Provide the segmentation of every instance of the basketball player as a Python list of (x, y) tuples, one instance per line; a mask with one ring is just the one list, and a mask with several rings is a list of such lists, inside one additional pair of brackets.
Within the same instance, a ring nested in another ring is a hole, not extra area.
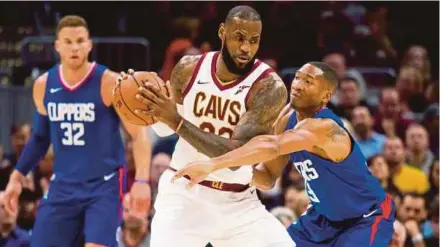
[(297, 246), (319, 247), (330, 246), (346, 247), (350, 246), (387, 246), (392, 237), (395, 209), (391, 197), (387, 195), (377, 179), (373, 177), (367, 167), (365, 158), (338, 116), (325, 107), (336, 90), (338, 82), (337, 75), (327, 64), (319, 62), (310, 62), (301, 67), (296, 74), (291, 86), (291, 103), (285, 107), (274, 125), (274, 132), (278, 135), (259, 135), (241, 147), (215, 159), (191, 163), (177, 173), (173, 180), (188, 175), (192, 180), (190, 186), (200, 182), (210, 173), (220, 169), (264, 162), (265, 176), (261, 176), (257, 182), (263, 187), (271, 188), (290, 158), (292, 163), (304, 179), (306, 190), (311, 202), (307, 212), (287, 229)]
[[(55, 47), (61, 58), (61, 64), (55, 66), (36, 80), (33, 89), (33, 97), (37, 110), (32, 135), (10, 177), (5, 196), (6, 202), (6, 210), (17, 215), (17, 203), (26, 175), (45, 154), (50, 144), (54, 147), (55, 157), (52, 176), (48, 193), (41, 199), (32, 235), (31, 246), (39, 247), (46, 246), (77, 246), (80, 235), (85, 238), (87, 247), (108, 246), (116, 246), (115, 234), (119, 223), (121, 184), (122, 167), (125, 161), (123, 143), (120, 134), (120, 121), (112, 105), (112, 89), (118, 75), (102, 65), (87, 60), (92, 46), (86, 21), (80, 16), (66, 16), (58, 23)], [(136, 182), (132, 187), (131, 196), (135, 196), (134, 209), (145, 216), (149, 208), (150, 190), (147, 180), (149, 175), (150, 145), (145, 127), (139, 127), (124, 123), (125, 128), (134, 140), (133, 154), (137, 167)]]
[[(176, 169), (182, 168), (188, 162), (221, 155), (242, 145), (256, 135), (267, 133), (287, 100), (287, 91), (282, 80), (269, 66), (256, 59), (255, 55), (259, 47), (262, 25), (260, 15), (249, 6), (239, 6), (230, 10), (224, 23), (219, 26), (218, 35), (222, 42), (222, 49), (218, 52), (210, 52), (200, 56), (187, 56), (182, 58), (173, 70), (170, 81), (173, 97), (166, 96), (147, 83), (146, 88), (141, 88), (138, 99), (151, 107), (149, 111), (138, 113), (153, 116), (163, 123), (152, 125), (159, 134), (176, 133), (181, 137), (176, 145), (169, 170), (165, 171), (159, 182), (159, 190), (155, 205), (156, 212), (152, 222), (152, 236), (151, 243), (153, 247), (169, 247), (179, 246), (186, 247), (205, 246), (209, 241), (214, 246), (292, 247), (293, 243), (282, 224), (266, 210), (257, 197), (254, 188), (250, 186), (252, 175), (252, 167), (219, 170), (211, 175), (194, 190), (186, 190), (184, 183), (170, 183)], [(170, 127), (173, 131), (164, 130), (164, 124)]]

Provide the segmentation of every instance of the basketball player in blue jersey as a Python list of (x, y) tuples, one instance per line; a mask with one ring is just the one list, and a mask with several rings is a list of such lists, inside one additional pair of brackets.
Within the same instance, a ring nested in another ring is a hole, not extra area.
[(297, 246), (317, 247), (332, 246), (342, 247), (387, 246), (392, 237), (395, 209), (391, 197), (387, 195), (377, 179), (373, 177), (366, 165), (366, 160), (354, 140), (345, 128), (340, 118), (325, 107), (338, 86), (337, 74), (327, 64), (319, 62), (310, 62), (301, 67), (296, 74), (291, 86), (291, 103), (283, 109), (273, 127), (273, 135), (259, 135), (241, 147), (219, 157), (206, 161), (190, 163), (176, 174), (173, 181), (183, 176), (189, 176), (191, 180), (189, 187), (204, 179), (209, 173), (222, 168), (248, 165), (263, 162), (262, 167), (254, 176), (253, 180), (258, 188), (267, 189), (272, 187), (290, 158), (294, 166), (304, 178), (306, 190), (311, 202), (308, 210), (287, 229)]
[[(53, 145), (55, 156), (52, 176), (48, 193), (41, 199), (31, 239), (31, 246), (40, 247), (58, 246), (78, 246), (78, 242), (84, 238), (87, 247), (116, 246), (116, 231), (120, 221), (120, 196), (123, 192), (122, 183), (122, 169), (125, 162), (123, 142), (120, 133), (120, 120), (112, 106), (112, 89), (118, 75), (104, 66), (87, 61), (92, 46), (86, 21), (78, 16), (66, 16), (58, 23), (55, 47), (61, 58), (61, 63), (55, 66), (36, 80), (33, 89), (33, 96), (37, 111), (30, 140), (27, 144), (10, 178), (5, 195), (5, 208), (12, 214), (17, 214), (17, 203), (26, 174), (33, 168), (46, 153), (49, 145)], [(150, 153), (150, 145), (145, 127), (134, 126), (121, 121), (133, 140), (133, 153), (136, 165), (136, 181), (133, 185), (131, 192), (133, 210), (140, 216), (145, 217), (149, 209), (150, 189), (148, 184)]]

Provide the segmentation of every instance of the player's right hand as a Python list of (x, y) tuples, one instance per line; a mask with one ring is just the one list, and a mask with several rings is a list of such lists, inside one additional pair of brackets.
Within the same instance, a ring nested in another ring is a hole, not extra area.
[(6, 212), (10, 214), (15, 216), (18, 215), (18, 206), (19, 196), (21, 195), (22, 189), (22, 185), (20, 181), (16, 179), (10, 179), (6, 188), (4, 196), (4, 203)]

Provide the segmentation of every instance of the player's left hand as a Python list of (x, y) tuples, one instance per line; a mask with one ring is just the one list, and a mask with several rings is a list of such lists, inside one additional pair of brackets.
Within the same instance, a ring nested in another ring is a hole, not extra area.
[(150, 211), (151, 199), (151, 189), (149, 184), (138, 182), (134, 182), (131, 188), (130, 193), (130, 200), (129, 204), (130, 208), (131, 211), (134, 216), (142, 218), (146, 218), (148, 215)]
[[(142, 114), (155, 117), (158, 120), (168, 125), (171, 129), (176, 129), (179, 122), (182, 119), (177, 110), (176, 103), (173, 98), (172, 95), (168, 96), (164, 94), (161, 90), (157, 88), (150, 82), (146, 82), (143, 86), (138, 89), (138, 94), (136, 95), (136, 99), (141, 102), (149, 106), (149, 110), (136, 109), (135, 113), (139, 115), (143, 115)], [(172, 92), (171, 90), (170, 81), (166, 82), (167, 91)]]
[(188, 164), (183, 168), (177, 171), (175, 175), (173, 176), (172, 181), (173, 182), (177, 179), (182, 177), (186, 175), (190, 177), (190, 181), (188, 185), (186, 186), (189, 188), (203, 181), (210, 173), (214, 171), (214, 165), (212, 161), (210, 160), (206, 160), (208, 161), (203, 161), (193, 162)]

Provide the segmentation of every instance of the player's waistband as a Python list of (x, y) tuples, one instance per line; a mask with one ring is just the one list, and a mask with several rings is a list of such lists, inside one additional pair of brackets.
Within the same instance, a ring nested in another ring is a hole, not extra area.
[[(199, 183), (199, 184), (206, 187), (217, 190), (229, 192), (242, 192), (248, 189), (251, 186), (248, 184), (226, 183), (227, 182), (216, 181), (205, 180)], [(172, 171), (177, 172), (177, 170), (176, 169), (172, 167), (168, 167), (168, 169)], [(190, 178), (189, 176), (185, 175), (184, 177), (189, 180)]]

